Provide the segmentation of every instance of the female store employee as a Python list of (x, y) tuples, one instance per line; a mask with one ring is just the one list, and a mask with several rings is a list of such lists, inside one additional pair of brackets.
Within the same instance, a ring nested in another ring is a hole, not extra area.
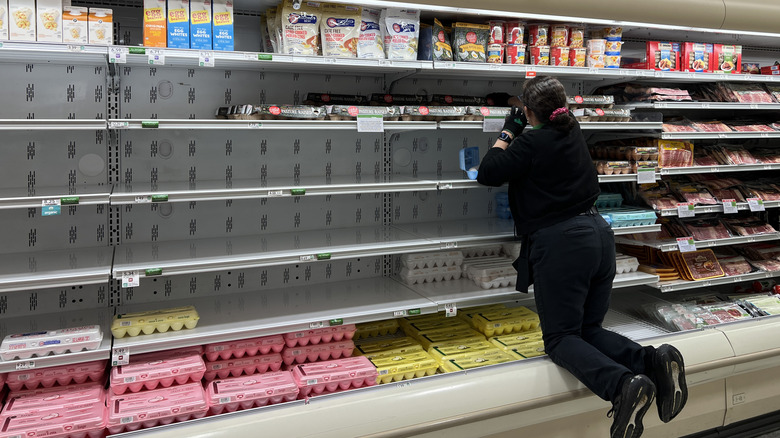
[[(518, 273), (518, 290), (524, 291), (533, 282), (536, 306), (540, 318), (546, 352), (553, 362), (569, 371), (598, 396), (613, 403), (611, 437), (639, 437), (643, 432), (642, 418), (656, 395), (659, 415), (662, 421), (668, 422), (682, 410), (687, 399), (683, 357), (677, 349), (669, 345), (643, 347), (623, 336), (603, 328), (602, 323), (607, 312), (616, 265), (614, 235), (606, 221), (596, 211), (594, 204), (600, 192), (597, 176), (578, 123), (568, 109), (564, 86), (554, 78), (540, 76), (525, 82), (521, 98), (523, 108), (513, 108), (497, 141), (484, 157), (478, 171), (478, 183), (497, 187), (507, 183), (510, 206), (517, 234), (523, 243), (520, 258), (514, 263)], [(523, 133), (527, 122), (534, 128)]]

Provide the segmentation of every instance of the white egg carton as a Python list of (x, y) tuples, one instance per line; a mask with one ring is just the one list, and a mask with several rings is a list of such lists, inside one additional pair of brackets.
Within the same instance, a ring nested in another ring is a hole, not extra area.
[(103, 336), (99, 325), (86, 326), (56, 330), (7, 335), (0, 345), (0, 358), (6, 361), (45, 356), (51, 354), (62, 354), (68, 352), (78, 352), (84, 350), (95, 350), (100, 346)]
[(461, 250), (466, 258), (477, 257), (492, 256), (496, 256), (501, 254), (502, 247), (499, 243), (495, 245), (491, 245), (476, 247), (465, 248)]
[(470, 271), (473, 266), (489, 263), (497, 264), (504, 263), (508, 261), (511, 263), (511, 260), (506, 257), (502, 256), (493, 256), (491, 257), (477, 257), (468, 259), (464, 261), (461, 267), (462, 269), (462, 277), (470, 279), (469, 274)]
[(514, 286), (516, 282), (517, 273), (511, 263), (497, 265), (493, 264), (485, 265), (476, 265), (471, 268), (470, 273), (470, 279), (474, 281), (477, 285), (485, 289)]
[(460, 251), (437, 251), (439, 252), (418, 253), (401, 255), (401, 262), (403, 266), (411, 270), (415, 269), (441, 267), (446, 266), (457, 266), (461, 264), (463, 260), (463, 253)]
[(521, 248), (521, 243), (517, 242), (506, 243), (502, 244), (502, 250), (504, 255), (514, 260), (519, 257), (520, 252)]
[(409, 285), (426, 283), (430, 283), (437, 281), (455, 280), (461, 277), (462, 271), (460, 266), (444, 266), (440, 267), (416, 269), (401, 268), (402, 269), (399, 275), (404, 282)]
[(616, 274), (622, 274), (626, 273), (635, 272), (638, 270), (639, 264), (638, 260), (634, 257), (623, 255), (617, 255), (616, 260)]

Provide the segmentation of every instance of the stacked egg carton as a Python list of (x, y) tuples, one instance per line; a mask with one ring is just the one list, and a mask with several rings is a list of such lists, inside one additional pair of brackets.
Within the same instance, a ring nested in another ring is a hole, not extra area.
[(511, 263), (519, 256), (520, 250), (520, 243), (513, 242), (487, 247), (475, 248), (469, 252), (470, 256), (462, 263), (462, 276), (471, 280), (477, 285), (484, 289), (515, 286), (517, 273)]
[(639, 265), (638, 258), (618, 253), (616, 256), (616, 274), (624, 274), (634, 272), (638, 270)]
[(5, 361), (9, 361), (17, 359), (25, 359), (76, 352), (96, 350), (102, 342), (103, 334), (99, 324), (86, 326), (19, 334), (14, 334), (6, 336), (0, 345), (0, 358)]
[(479, 307), (458, 314), (473, 327), (485, 335), (490, 343), (517, 359), (523, 359), (543, 355), (544, 349), (538, 315), (526, 307), (505, 308), (502, 304)]
[(184, 329), (192, 329), (196, 327), (199, 320), (199, 315), (194, 306), (184, 306), (182, 307), (127, 313), (121, 313), (114, 316), (111, 327), (112, 335), (116, 338), (122, 338), (126, 336), (134, 337), (142, 334), (147, 335), (157, 332), (162, 333), (166, 332), (170, 330), (177, 331)]
[(442, 251), (436, 252), (405, 254), (400, 257), (401, 262), (403, 266), (399, 275), (404, 282), (409, 285), (427, 283), (438, 281), (454, 280), (461, 277), (461, 266), (464, 256), (461, 251)]
[(229, 377), (238, 377), (244, 374), (250, 375), (272, 371), (277, 371), (281, 368), (282, 362), (281, 352), (286, 344), (282, 335), (268, 336), (209, 344), (204, 347), (205, 371), (203, 379), (207, 382), (217, 379), (225, 379)]

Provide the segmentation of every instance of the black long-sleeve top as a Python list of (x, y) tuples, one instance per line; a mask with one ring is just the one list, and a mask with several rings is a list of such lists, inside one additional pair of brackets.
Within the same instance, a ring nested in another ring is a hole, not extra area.
[(547, 125), (523, 133), (515, 138), (505, 151), (496, 147), (490, 149), (480, 163), (477, 180), (480, 184), (497, 187), (509, 182), (508, 195), (510, 208), (518, 235), (525, 235), (575, 216), (593, 206), (600, 192), (597, 174), (578, 123), (572, 130), (566, 133)]

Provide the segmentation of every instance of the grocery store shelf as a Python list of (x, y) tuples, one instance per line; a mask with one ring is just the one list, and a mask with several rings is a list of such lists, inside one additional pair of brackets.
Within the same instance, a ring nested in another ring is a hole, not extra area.
[[(663, 125), (659, 122), (580, 122), (580, 126), (582, 130), (647, 130), (660, 131)], [(483, 129), (483, 121), (442, 121), (438, 123), (440, 129)]]
[(101, 344), (96, 350), (76, 352), (17, 360), (0, 361), (0, 373), (4, 373), (24, 369), (32, 370), (48, 367), (74, 364), (97, 360), (107, 360), (110, 356), (112, 336), (108, 329), (113, 309), (91, 309), (77, 311), (59, 312), (55, 314), (41, 314), (5, 319), (0, 327), (0, 338), (13, 334), (27, 333), (45, 330), (52, 330), (97, 324), (102, 326), (103, 336)]
[(110, 191), (110, 186), (95, 186), (75, 186), (73, 190), (69, 190), (63, 187), (46, 187), (36, 188), (33, 194), (29, 193), (27, 188), (7, 189), (0, 189), (0, 209), (31, 208), (35, 208), (42, 207), (44, 202), (59, 200), (62, 206), (71, 205), (95, 205), (108, 204)]
[[(637, 182), (637, 174), (622, 174), (618, 175), (598, 175), (599, 183), (629, 182)], [(661, 180), (660, 174), (656, 173), (655, 176), (655, 180)]]
[(677, 280), (666, 282), (660, 282), (650, 286), (659, 290), (664, 293), (669, 292), (720, 285), (731, 284), (747, 281), (759, 280), (769, 278), (780, 277), (780, 271), (770, 272), (759, 271), (747, 274), (735, 276), (721, 277), (713, 279), (696, 281)]
[(613, 289), (631, 287), (645, 285), (651, 285), (658, 282), (658, 276), (638, 271), (632, 272), (615, 275), (613, 282)]
[(0, 119), (0, 130), (33, 130), (37, 131), (42, 130), (100, 130), (106, 129), (107, 125), (106, 120), (96, 119)]
[[(303, 330), (338, 324), (350, 324), (394, 318), (414, 314), (436, 313), (437, 305), (401, 284), (386, 277), (377, 277), (368, 279), (306, 285), (292, 288), (269, 290), (183, 300), (179, 302), (165, 302), (168, 307), (194, 305), (200, 317), (197, 328), (114, 339), (114, 347), (128, 347), (131, 355), (140, 353)], [(159, 309), (159, 302), (140, 305), (129, 305), (118, 308), (117, 313)]]
[(654, 225), (649, 225), (626, 227), (614, 227), (612, 228), (614, 235), (618, 236), (619, 235), (635, 234), (642, 233), (653, 233), (661, 231), (661, 224), (652, 224)]
[(1, 41), (0, 46), (0, 61), (7, 62), (40, 62), (72, 65), (76, 64), (107, 65), (108, 46), (103, 46), (47, 43)]
[[(256, 129), (279, 130), (357, 130), (357, 121), (309, 120), (235, 120), (213, 119), (168, 119), (152, 120), (130, 119), (113, 119), (108, 122), (108, 129), (160, 129), (193, 130)], [(417, 130), (433, 130), (437, 128), (436, 122), (412, 121), (384, 121), (384, 131)]]
[[(723, 213), (723, 207), (721, 203), (716, 205), (710, 205), (694, 206), (694, 215), (709, 213)], [(664, 209), (659, 211), (661, 216), (678, 216), (678, 209)], [(764, 201), (764, 208), (767, 209), (780, 207), (780, 201)], [(742, 203), (737, 203), (737, 209), (740, 211), (746, 211), (750, 210), (749, 205), (746, 201)]]
[(7, 292), (20, 290), (83, 285), (88, 284), (106, 284), (109, 279), (114, 249), (109, 247), (100, 247), (17, 254), (6, 254), (0, 255), (0, 292)]
[(662, 139), (684, 140), (707, 139), (732, 139), (765, 138), (780, 138), (780, 132), (733, 132), (664, 132), (660, 135)]
[[(438, 189), (462, 189), (484, 187), (475, 180), (469, 180), (465, 175), (461, 176), (461, 172), (457, 173), (453, 173), (445, 174), (438, 178)], [(637, 174), (623, 174), (619, 175), (598, 175), (599, 183), (637, 182)], [(661, 180), (660, 174), (655, 173), (655, 180)], [(434, 179), (429, 177), (426, 179)]]
[(764, 164), (752, 164), (730, 165), (706, 166), (677, 167), (660, 169), (660, 175), (666, 175), (694, 174), (709, 173), (732, 172), (758, 171), (769, 170), (776, 170), (780, 169), (780, 163), (768, 163)]
[(774, 103), (746, 103), (724, 102), (648, 102), (646, 103), (633, 103), (622, 105), (618, 105), (619, 108), (642, 109), (686, 109), (701, 110), (705, 109), (710, 110), (780, 110), (780, 104)]
[[(699, 249), (722, 246), (727, 246), (741, 244), (767, 241), (780, 240), (780, 232), (773, 233), (761, 234), (750, 236), (741, 236), (718, 239), (704, 240), (699, 240), (695, 241), (696, 248)], [(658, 249), (664, 252), (678, 251), (679, 247), (676, 241), (667, 241), (646, 242), (634, 241), (630, 239), (618, 238), (618, 242), (621, 243), (646, 246)]]
[(484, 218), (486, 219), (447, 221), (393, 225), (399, 229), (425, 239), (437, 242), (440, 249), (445, 249), (505, 243), (514, 240), (514, 226), (513, 221), (494, 218)]

